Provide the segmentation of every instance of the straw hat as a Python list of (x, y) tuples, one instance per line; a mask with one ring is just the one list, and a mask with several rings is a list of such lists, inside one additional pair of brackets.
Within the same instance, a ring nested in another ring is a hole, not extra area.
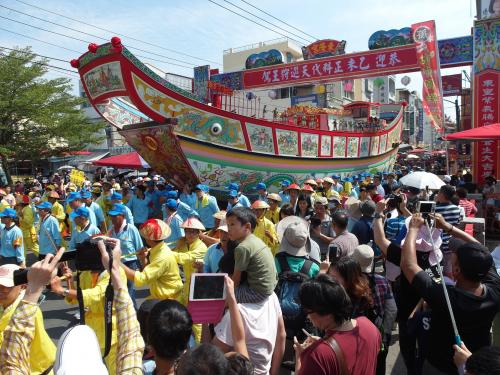
[(304, 183), (312, 186), (316, 186), (318, 185), (316, 181), (313, 179), (309, 179), (304, 182)]
[(193, 217), (192, 217), (190, 218), (189, 218), (181, 224), (181, 228), (186, 229), (195, 229), (203, 231), (206, 229), (202, 223), (197, 219)]
[(303, 186), (301, 190), (304, 191), (314, 192), (314, 190), (311, 186), (306, 184), (306, 185)]
[(280, 241), (280, 247), (279, 252), (285, 252), (288, 254), (295, 256), (306, 256), (311, 250), (311, 242), (308, 222), (303, 219), (296, 216), (289, 216), (279, 222), (276, 229), (279, 241)]
[(292, 184), (291, 184), (285, 189), (288, 190), (296, 190), (300, 191), (301, 190), (299, 185), (298, 185), (294, 183)]
[(323, 182), (326, 182), (332, 184), (334, 183), (333, 179), (330, 177), (325, 177), (323, 180)]
[(224, 220), (226, 216), (226, 211), (224, 210), (220, 210), (222, 211), (219, 211), (213, 214), (213, 218), (221, 220)]
[(277, 202), (281, 202), (282, 200), (282, 199), (279, 194), (273, 193), (269, 193), (271, 194), (268, 194), (267, 198), (268, 200), (272, 200)]
[(252, 209), (265, 209), (269, 208), (269, 206), (265, 201), (257, 200), (251, 206)]
[(55, 191), (51, 191), (48, 195), (49, 198), (54, 198), (58, 199), (60, 198), (59, 194)]
[(226, 225), (222, 225), (218, 227), (217, 230), (224, 231), (222, 232), (228, 233), (228, 226)]
[(171, 233), (171, 229), (169, 227), (164, 221), (156, 219), (149, 219), (141, 226), (140, 230), (140, 234), (145, 238), (154, 241), (160, 241), (165, 239), (169, 237)]

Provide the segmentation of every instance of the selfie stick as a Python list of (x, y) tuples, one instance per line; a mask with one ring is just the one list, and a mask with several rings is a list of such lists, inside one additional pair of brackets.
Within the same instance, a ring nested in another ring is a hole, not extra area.
[[(446, 287), (445, 281), (441, 266), (438, 262), (437, 266), (438, 272), (441, 279), (441, 285), (442, 285), (445, 298), (447, 306), (450, 316), (455, 337), (455, 343), (461, 348), (462, 342), (457, 327), (454, 315), (449, 297), (448, 291)], [(426, 219), (426, 226), (428, 230), (433, 250), (435, 253), (435, 248), (434, 241), (432, 235), (431, 229)], [(443, 256), (444, 259), (444, 253)]]

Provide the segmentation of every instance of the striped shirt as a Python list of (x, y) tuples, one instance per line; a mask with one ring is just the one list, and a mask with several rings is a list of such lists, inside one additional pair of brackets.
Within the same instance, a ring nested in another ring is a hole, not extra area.
[[(444, 203), (437, 203), (436, 206), (435, 212), (441, 214), (447, 223), (453, 225), (457, 225), (460, 221), (460, 208), (454, 204), (448, 203), (450, 204)], [(442, 241), (441, 250), (444, 252), (448, 252), (449, 248), (449, 242), (451, 235), (446, 233), (443, 231), (441, 235)]]
[(466, 217), (470, 217), (472, 215), (470, 214), (475, 215), (477, 212), (478, 211), (476, 206), (473, 203), (466, 199), (461, 199), (459, 202), (459, 206), (464, 208), (465, 214)]
[(391, 241), (394, 241), (398, 235), (405, 225), (405, 219), (406, 219), (403, 215), (399, 215), (399, 216), (392, 218), (388, 219), (385, 224), (385, 234), (387, 239)]

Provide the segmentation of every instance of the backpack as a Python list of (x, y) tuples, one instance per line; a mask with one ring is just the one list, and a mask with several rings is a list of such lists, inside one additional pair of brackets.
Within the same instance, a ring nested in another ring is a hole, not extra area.
[(301, 285), (304, 281), (310, 279), (309, 274), (313, 261), (306, 258), (299, 272), (295, 272), (291, 271), (286, 258), (286, 253), (279, 253), (275, 256), (281, 268), (281, 272), (278, 276), (278, 283), (275, 291), (279, 301), (282, 310), (283, 318), (286, 320), (293, 320), (298, 318), (302, 315), (302, 311), (298, 296)]

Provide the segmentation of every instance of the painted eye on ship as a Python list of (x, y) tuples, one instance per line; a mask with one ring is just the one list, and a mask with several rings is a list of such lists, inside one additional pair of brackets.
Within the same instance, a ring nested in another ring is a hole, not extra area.
[(222, 132), (222, 128), (221, 124), (217, 123), (213, 123), (210, 129), (210, 130), (213, 135), (218, 135)]

